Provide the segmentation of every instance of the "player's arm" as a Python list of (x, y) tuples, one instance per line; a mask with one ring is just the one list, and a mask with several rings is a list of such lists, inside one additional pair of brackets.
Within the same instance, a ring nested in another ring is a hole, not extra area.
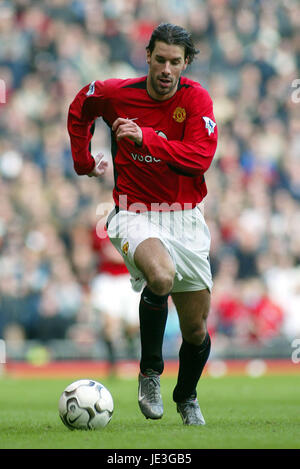
[[(213, 112), (213, 107), (212, 100), (204, 89), (202, 92), (203, 96), (202, 102), (197, 103), (197, 98), (193, 104), (191, 109), (187, 114), (187, 120), (183, 140), (179, 141), (169, 141), (164, 138), (159, 136), (151, 127), (143, 128), (143, 147), (149, 154), (154, 155), (164, 161), (191, 174), (198, 175), (202, 174), (209, 168), (217, 147), (217, 129)], [(205, 105), (202, 104), (205, 98)]]
[[(126, 137), (130, 139), (140, 146), (140, 151), (153, 155), (158, 158), (173, 166), (181, 169), (187, 173), (196, 176), (204, 173), (210, 165), (216, 150), (217, 142), (217, 129), (214, 118), (212, 101), (207, 92), (203, 89), (200, 103), (196, 99), (187, 118), (184, 136), (183, 140), (167, 140), (159, 135), (150, 127), (140, 127), (134, 122), (119, 118), (113, 123), (112, 130), (116, 132), (116, 136), (117, 140)], [(205, 105), (202, 104), (205, 99)]]
[(96, 81), (84, 87), (76, 96), (70, 106), (68, 116), (68, 130), (70, 138), (72, 155), (76, 173), (80, 175), (99, 176), (103, 174), (108, 163), (103, 160), (103, 154), (98, 154), (94, 158), (90, 151), (90, 144), (93, 134), (94, 120), (103, 114), (105, 105), (104, 82)]

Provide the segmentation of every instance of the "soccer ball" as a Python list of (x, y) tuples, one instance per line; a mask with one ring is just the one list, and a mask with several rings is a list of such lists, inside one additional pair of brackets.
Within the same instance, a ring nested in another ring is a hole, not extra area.
[(71, 430), (76, 429), (87, 430), (103, 428), (109, 423), (112, 417), (114, 406), (112, 396), (105, 386), (95, 380), (83, 379), (74, 382), (67, 386), (61, 395), (59, 401), (59, 414), (63, 423)]

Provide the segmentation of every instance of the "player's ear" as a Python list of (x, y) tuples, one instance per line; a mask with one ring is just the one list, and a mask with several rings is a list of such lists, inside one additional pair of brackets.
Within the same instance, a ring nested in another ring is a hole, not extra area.
[(183, 71), (186, 70), (189, 60), (189, 57), (186, 57), (184, 63), (183, 67)]
[(150, 50), (147, 48), (147, 52), (146, 61), (149, 65), (150, 64), (151, 54)]

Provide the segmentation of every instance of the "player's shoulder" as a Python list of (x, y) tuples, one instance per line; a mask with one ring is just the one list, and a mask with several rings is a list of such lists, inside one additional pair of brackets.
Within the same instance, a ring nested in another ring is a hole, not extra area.
[(209, 93), (206, 88), (205, 88), (198, 82), (194, 80), (190, 79), (186, 77), (181, 77), (180, 80), (179, 89), (183, 89), (186, 90), (188, 97), (193, 96), (194, 99), (201, 99), (202, 102), (211, 102), (211, 98)]
[(141, 77), (135, 78), (131, 78), (124, 80), (123, 79), (122, 88), (137, 88), (146, 89), (146, 86), (147, 76), (143, 76)]
[(114, 78), (108, 79), (102, 82), (97, 82), (106, 88), (105, 89), (107, 94), (109, 94), (117, 92), (125, 88), (145, 88), (146, 86), (146, 77), (140, 77), (136, 78), (132, 78), (124, 79)]

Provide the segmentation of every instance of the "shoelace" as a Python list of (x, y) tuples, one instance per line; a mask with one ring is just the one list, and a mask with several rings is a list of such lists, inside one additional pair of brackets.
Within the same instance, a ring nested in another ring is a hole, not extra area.
[(160, 400), (160, 395), (159, 378), (155, 376), (149, 376), (144, 384), (147, 386), (147, 397), (150, 402), (155, 403)]

